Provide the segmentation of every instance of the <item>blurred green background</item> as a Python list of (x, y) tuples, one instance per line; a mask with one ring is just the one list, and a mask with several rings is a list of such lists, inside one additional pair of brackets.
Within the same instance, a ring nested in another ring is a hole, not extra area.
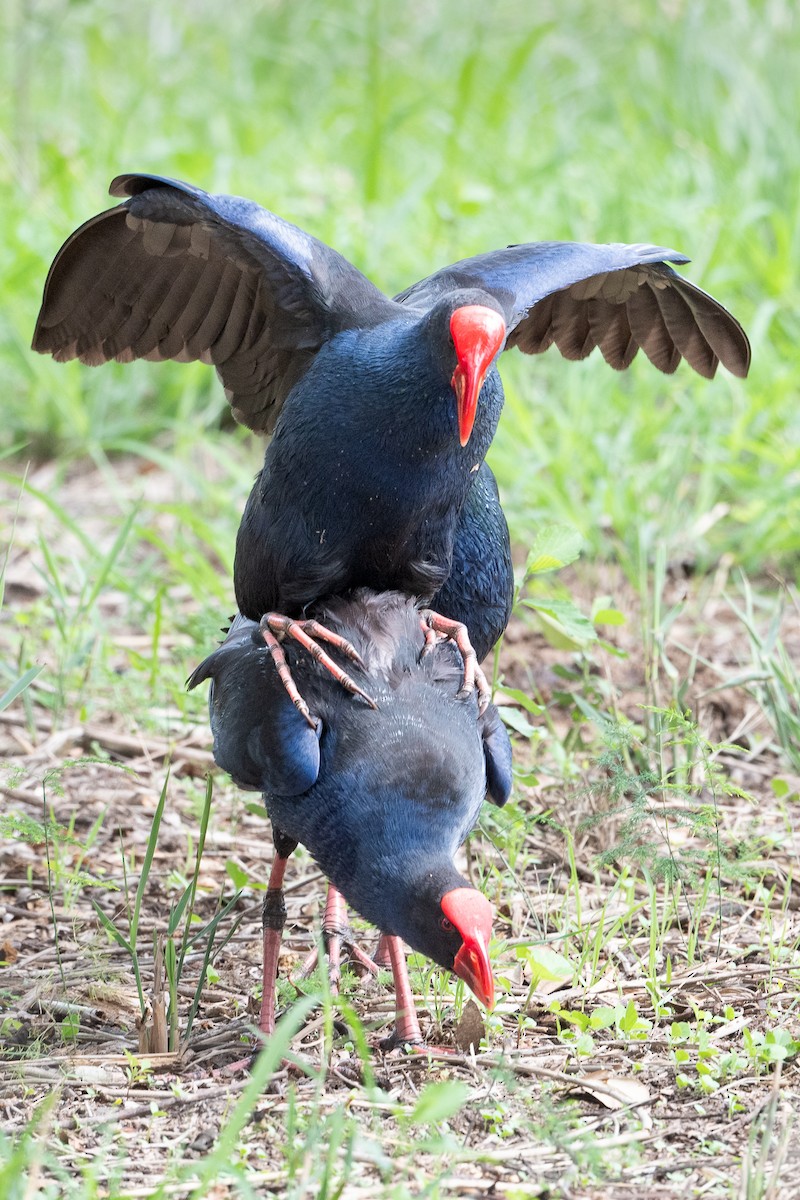
[(631, 0), (608, 7), (588, 0), (408, 3), (367, 0), (179, 3), (175, 0), (5, 0), (2, 39), (0, 323), (3, 400), (2, 447), (18, 456), (96, 459), (133, 449), (189, 469), (197, 439), (222, 438), (243, 465), (231, 512), (240, 511), (259, 452), (253, 437), (219, 429), (225, 403), (214, 373), (201, 365), (61, 366), (28, 350), (48, 263), (71, 230), (107, 204), (106, 185), (120, 171), (156, 171), (253, 198), (335, 246), (390, 293), (454, 258), (523, 240), (654, 241), (690, 254), (689, 276), (733, 310), (751, 334), (755, 361), (750, 379), (702, 381), (684, 365), (667, 379), (640, 356), (626, 375), (616, 375), (596, 354), (584, 363), (566, 363), (553, 350), (536, 360), (509, 353), (502, 364), (509, 402), (492, 455), (516, 538), (526, 542), (540, 520), (566, 521), (581, 530), (593, 549), (632, 561), (643, 545), (666, 544), (667, 555), (707, 565), (728, 553), (751, 570), (796, 570), (800, 483), (797, 346), (800, 336), (797, 275), (800, 199), (800, 40), (795, 0)]
[[(158, 172), (252, 198), (335, 246), (390, 294), (454, 259), (519, 241), (556, 239), (655, 242), (691, 256), (686, 275), (734, 311), (752, 337), (753, 367), (748, 380), (698, 378), (684, 363), (667, 378), (640, 355), (627, 373), (614, 373), (596, 352), (582, 363), (508, 353), (501, 364), (508, 400), (491, 455), (518, 550), (528, 549), (542, 524), (571, 524), (586, 538), (588, 560), (563, 584), (628, 622), (629, 659), (613, 674), (614, 646), (575, 655), (560, 641), (557, 685), (543, 711), (534, 643), (518, 645), (515, 750), (521, 786), (503, 814), (483, 819), (505, 867), (490, 866), (489, 894), (513, 904), (536, 877), (535, 926), (580, 964), (575, 978), (642, 984), (634, 1023), (610, 1028), (597, 1060), (650, 1069), (657, 1134), (605, 1138), (599, 1117), (563, 1117), (562, 1093), (531, 1110), (527, 1083), (516, 1110), (483, 1086), (468, 1125), (444, 1126), (442, 1164), (432, 1168), (422, 1125), (361, 1108), (288, 1106), (287, 1127), (253, 1124), (260, 1168), (265, 1143), (291, 1165), (287, 1196), (339, 1188), (334, 1160), (390, 1166), (381, 1195), (433, 1194), (477, 1126), (469, 1171), (522, 1128), (531, 1172), (544, 1161), (527, 1133), (558, 1150), (549, 1194), (593, 1178), (601, 1192), (622, 1161), (627, 1183), (646, 1180), (647, 1145), (662, 1158), (683, 1112), (715, 1117), (678, 1146), (701, 1162), (701, 1189), (730, 1183), (752, 1196), (790, 1141), (775, 1095), (759, 1125), (752, 1086), (796, 1047), (791, 990), (777, 993), (795, 959), (789, 896), (800, 752), (797, 670), (777, 639), (780, 601), (772, 571), (796, 583), (800, 518), (800, 26), (797, 0), (276, 0), (1, 0), (0, 18), (0, 479), (10, 519), (0, 523), (0, 706), (16, 696), (18, 748), (7, 783), (51, 804), (76, 728), (120, 732), (143, 753), (207, 724), (205, 690), (186, 693), (185, 681), (233, 609), (231, 575), (235, 530), (263, 450), (259, 438), (231, 426), (218, 378), (202, 364), (60, 365), (29, 350), (47, 269), (66, 236), (109, 203), (107, 184), (119, 172)], [(94, 920), (82, 891), (108, 868), (119, 832), (125, 888), (143, 851), (141, 813), (155, 809), (161, 760), (115, 800), (80, 771), (59, 808), (84, 843), (50, 842), (47, 861), (52, 916), (70, 936)], [(670, 1025), (671, 969), (706, 953), (716, 962), (744, 956), (753, 992), (729, 981), (746, 1040), (709, 1051), (718, 975), (691, 1028), (706, 1084), (684, 1094), (672, 1087), (668, 1055), (688, 1054), (688, 1021)], [(665, 887), (663, 905), (639, 845), (650, 826), (626, 823), (600, 887), (582, 894), (595, 853), (616, 839), (622, 804), (651, 806), (658, 850), (708, 863), (700, 891)], [(84, 1196), (109, 1195), (117, 1168), (56, 1110), (38, 1128), (73, 1174), (86, 1172)], [(169, 801), (171, 859), (190, 873), (203, 792), (178, 750)], [(691, 598), (731, 585), (739, 609), (717, 638), (704, 637), (727, 604), (700, 605), (668, 639), (682, 602), (667, 568), (676, 562), (714, 573), (686, 590)], [(241, 825), (241, 802), (218, 781), (214, 811), (233, 833), (206, 845), (220, 872), (202, 877), (209, 904)], [(716, 707), (705, 690), (734, 673), (755, 688), (766, 722), (747, 704)], [(184, 1154), (182, 1130), (153, 1122), (150, 1142), (120, 1121), (121, 1144)], [(49, 1185), (33, 1135), (16, 1152), (35, 1156), (29, 1175), (9, 1171), (22, 1196)], [(156, 914), (187, 880), (173, 870), (144, 901)], [(755, 777), (761, 804), (751, 817), (727, 802)], [(593, 1052), (586, 1024), (562, 1037), (571, 1060)], [(100, 943), (80, 935), (80, 956), (104, 979)], [(526, 1038), (538, 968), (508, 1045)], [(642, 1027), (658, 1032), (656, 1057), (624, 1049), (644, 1046)], [(234, 1145), (226, 1133), (210, 1154), (227, 1164)], [(743, 746), (740, 757), (717, 758), (731, 739)], [(757, 576), (753, 597), (733, 566)], [(715, 658), (698, 685), (700, 651)], [(682, 714), (696, 703), (697, 727)]]

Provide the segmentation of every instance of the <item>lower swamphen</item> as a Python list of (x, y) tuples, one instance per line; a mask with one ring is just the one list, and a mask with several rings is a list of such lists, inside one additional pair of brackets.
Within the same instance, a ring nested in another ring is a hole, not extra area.
[[(195, 670), (188, 686), (212, 679), (209, 699), (215, 760), (243, 788), (262, 791), (274, 834), (276, 857), (264, 906), (264, 986), (260, 1025), (265, 1033), (273, 1029), (275, 977), (285, 911), (281, 888), (287, 859), (298, 843), (305, 845), (336, 890), (387, 937), (397, 996), (397, 1039), (403, 1042), (421, 1041), (402, 950), (403, 941), (461, 977), (486, 1005), (493, 1003), (494, 985), (488, 952), (492, 916), (490, 903), (459, 874), (452, 859), (474, 824), (486, 793), (495, 804), (504, 804), (511, 789), (511, 747), (494, 705), (478, 715), (477, 702), (457, 699), (465, 666), (454, 644), (427, 636), (417, 603), (397, 593), (376, 594), (364, 589), (316, 607), (313, 614), (356, 648), (363, 664), (354, 674), (378, 701), (376, 710), (347, 697), (329, 673), (292, 643), (285, 644), (286, 658), (321, 721), (313, 731), (291, 703), (270, 664), (261, 626), (238, 615), (224, 643)], [(336, 910), (336, 891), (329, 899), (326, 924)]]
[(545, 242), (509, 246), (449, 265), (390, 299), (337, 252), (246, 198), (208, 193), (192, 185), (160, 176), (127, 174), (114, 179), (110, 191), (124, 202), (88, 221), (65, 242), (49, 272), (33, 342), (35, 350), (93, 365), (113, 359), (200, 359), (216, 366), (237, 419), (259, 432), (275, 432), (240, 525), (234, 571), (238, 609), (256, 621), (266, 614), (265, 637), (275, 652), (278, 637), (303, 638), (303, 629), (286, 621), (320, 598), (362, 586), (419, 596), (442, 616), (465, 624), (480, 660), (500, 636), (510, 615), (512, 580), (508, 535), (491, 473), (483, 461), (500, 416), (504, 396), (495, 360), (506, 347), (537, 355), (554, 343), (567, 359), (584, 359), (596, 346), (613, 369), (626, 369), (641, 348), (656, 368), (671, 374), (682, 358), (709, 379), (721, 361), (734, 375), (746, 376), (751, 357), (746, 335), (731, 313), (669, 266), (689, 261), (674, 250), (652, 245)]

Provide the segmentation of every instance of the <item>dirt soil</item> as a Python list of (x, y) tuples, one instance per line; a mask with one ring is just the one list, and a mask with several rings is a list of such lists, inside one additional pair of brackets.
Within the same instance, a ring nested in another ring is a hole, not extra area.
[[(515, 620), (503, 648), (501, 668), (508, 685), (536, 692), (548, 704), (551, 726), (541, 738), (517, 742), (517, 761), (535, 772), (516, 797), (518, 820), (498, 850), (491, 822), (470, 841), (470, 869), (480, 866), (496, 909), (501, 999), (482, 1052), (456, 1050), (468, 1037), (457, 1021), (449, 984), (414, 971), (422, 1030), (431, 1043), (458, 1051), (430, 1060), (379, 1049), (393, 1017), (391, 984), (384, 980), (348, 978), (346, 992), (368, 1032), (377, 1084), (384, 1089), (385, 1118), (359, 1085), (364, 1074), (347, 1035), (323, 1046), (324, 1018), (312, 1016), (293, 1048), (317, 1066), (329, 1055), (325, 1083), (279, 1070), (241, 1135), (237, 1154), (259, 1194), (285, 1194), (285, 1128), (293, 1094), (326, 1115), (343, 1106), (379, 1138), (394, 1181), (418, 1195), (426, 1179), (441, 1175), (440, 1192), (461, 1196), (687, 1197), (800, 1196), (800, 1143), (790, 1133), (800, 1094), (796, 1057), (776, 1067), (746, 1061), (705, 1094), (692, 1067), (682, 1081), (670, 1024), (710, 1012), (709, 1037), (719, 1056), (742, 1046), (742, 1035), (786, 1027), (799, 1039), (797, 950), (800, 934), (796, 804), (776, 796), (773, 779), (785, 779), (790, 800), (799, 783), (777, 757), (767, 719), (755, 699), (740, 686), (713, 691), (749, 662), (743, 631), (724, 595), (726, 578), (671, 578), (664, 607), (678, 606), (664, 638), (664, 656), (688, 682), (684, 697), (711, 743), (731, 743), (713, 755), (729, 779), (756, 799), (710, 793), (729, 841), (758, 847), (760, 883), (712, 888), (702, 908), (691, 893), (653, 914), (645, 882), (596, 865), (598, 853), (614, 843), (619, 823), (583, 823), (606, 802), (601, 775), (579, 746), (597, 743), (552, 694), (585, 686), (558, 677), (574, 656), (549, 646), (536, 630)], [(205, 776), (214, 767), (205, 719), (187, 722), (174, 712), (159, 735), (135, 712), (120, 711), (109, 698), (108, 710), (84, 720), (76, 700), (54, 722), (49, 708), (16, 702), (0, 715), (3, 811), (41, 822), (44, 804), (77, 841), (46, 845), (15, 836), (0, 843), (0, 997), (3, 1005), (0, 1104), (5, 1130), (18, 1134), (44, 1099), (56, 1096), (45, 1124), (62, 1166), (72, 1175), (101, 1152), (118, 1163), (114, 1195), (149, 1196), (164, 1177), (201, 1160), (224, 1128), (248, 1077), (222, 1073), (248, 1049), (260, 978), (260, 903), (272, 853), (268, 825), (253, 797), (215, 775), (212, 818), (198, 880), (196, 911), (205, 925), (235, 892), (233, 877), (250, 880), (217, 930), (213, 965), (189, 1039), (179, 1052), (141, 1056), (137, 992), (128, 952), (110, 939), (94, 911), (94, 901), (125, 935), (151, 824), (169, 765), (168, 799), (137, 933), (145, 991), (153, 992), (153, 949), (191, 872)], [(568, 581), (579, 603), (607, 593), (630, 619), (609, 632), (627, 658), (600, 651), (594, 682), (620, 713), (642, 722), (641, 704), (669, 696), (670, 679), (642, 660), (639, 601), (614, 567), (583, 568)], [(298, 992), (288, 981), (312, 948), (319, 930), (325, 883), (310, 858), (298, 851), (289, 872), (280, 1000), (284, 1009)], [(33, 498), (19, 517), (7, 577), (4, 622), (42, 596), (37, 533), (64, 539), (63, 525)], [(463, 1079), (476, 1099), (452, 1118), (447, 1149), (413, 1148), (393, 1105), (414, 1105), (426, 1082)], [(585, 1012), (632, 1001), (647, 1033), (596, 1028), (594, 1050), (583, 1057), (562, 1040), (552, 1001)], [(113, 539), (115, 525), (98, 504), (103, 478), (86, 470), (61, 484), (58, 503), (99, 539)], [(581, 966), (577, 980), (532, 981), (513, 947), (565, 932), (551, 946)], [(356, 1147), (342, 1196), (373, 1194), (387, 1174), (374, 1152)], [(182, 1028), (204, 964), (202, 942), (187, 958), (179, 990)], [(142, 628), (127, 628), (119, 595), (101, 595), (122, 648), (146, 642)], [(665, 922), (654, 954), (670, 1013), (656, 1013), (651, 978), (651, 917)], [(782, 633), (792, 661), (800, 664), (800, 622), (790, 613)], [(176, 1176), (166, 1195), (190, 1195), (192, 1178)], [(238, 1195), (234, 1183), (215, 1182), (207, 1196)], [(169, 482), (151, 471), (153, 495), (168, 490)], [(579, 957), (595, 930), (597, 953)], [(374, 947), (374, 933), (359, 925), (364, 946)], [(762, 1151), (764, 1187), (753, 1188)], [(575, 839), (573, 866), (564, 829)], [(187, 612), (199, 599), (186, 592)]]

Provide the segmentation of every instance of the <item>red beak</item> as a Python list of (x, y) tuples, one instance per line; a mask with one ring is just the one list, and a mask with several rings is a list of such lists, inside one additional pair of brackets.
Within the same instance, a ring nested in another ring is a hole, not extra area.
[(457, 364), (451, 380), (451, 385), (456, 395), (460, 438), (461, 445), (466, 446), (473, 428), (477, 407), (478, 397), (487, 371), (502, 346), (506, 336), (505, 320), (495, 310), (479, 305), (468, 305), (454, 310), (450, 322), (450, 330), (457, 357)]
[(473, 888), (465, 887), (455, 889), (445, 894), (441, 902), (442, 912), (462, 936), (463, 944), (455, 956), (453, 967), (454, 973), (464, 980), (476, 996), (491, 1010), (494, 1003), (494, 983), (488, 950), (492, 924), (492, 908), (484, 896)]

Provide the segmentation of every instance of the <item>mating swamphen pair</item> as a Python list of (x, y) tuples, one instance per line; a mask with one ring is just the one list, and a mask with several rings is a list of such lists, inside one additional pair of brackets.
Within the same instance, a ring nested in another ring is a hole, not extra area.
[(274, 982), (285, 910), (281, 890), (286, 859), (298, 842), (307, 846), (334, 888), (326, 913), (336, 957), (345, 912), (336, 905), (336, 891), (384, 933), (397, 991), (396, 1041), (422, 1042), (407, 977), (401, 939), (462, 977), (485, 1004), (493, 1004), (494, 986), (488, 950), (492, 921), (491, 904), (459, 874), (452, 860), (474, 823), (486, 793), (497, 804), (504, 804), (511, 790), (511, 746), (494, 705), (480, 712), (476, 696), (459, 697), (464, 664), (456, 647), (446, 640), (431, 645), (428, 651), (418, 606), (400, 593), (375, 593), (362, 589), (316, 607), (315, 614), (353, 645), (362, 663), (351, 668), (374, 696), (375, 709), (347, 695), (331, 675), (294, 642), (286, 646), (287, 657), (317, 722), (313, 729), (290, 701), (269, 659), (259, 624), (237, 616), (225, 642), (193, 673), (190, 687), (211, 678), (210, 704), (215, 760), (240, 786), (262, 792), (273, 827), (276, 857), (264, 908), (264, 986), (260, 1026), (268, 1034), (274, 1022)]
[[(493, 476), (484, 461), (504, 400), (495, 359), (508, 346), (538, 354), (554, 343), (566, 358), (581, 359), (597, 345), (612, 368), (625, 369), (640, 347), (659, 370), (672, 373), (682, 358), (708, 379), (721, 361), (734, 375), (746, 376), (751, 351), (741, 325), (720, 305), (668, 265), (689, 261), (672, 250), (648, 245), (545, 243), (512, 246), (448, 266), (390, 300), (337, 252), (250, 201), (156, 176), (123, 175), (110, 188), (124, 203), (88, 221), (65, 243), (50, 269), (33, 345), (60, 360), (200, 359), (216, 366), (237, 419), (258, 432), (273, 434), (239, 528), (233, 578), (240, 615), (225, 643), (193, 677), (213, 676), (212, 715), (218, 759), (243, 784), (264, 789), (275, 826), (283, 832), (272, 882), (279, 888), (284, 857), (295, 840), (307, 844), (331, 879), (365, 916), (462, 975), (485, 1000), (489, 990), (482, 952), (489, 932), (489, 906), (456, 874), (451, 856), (475, 819), (485, 787), (501, 802), (508, 782), (507, 741), (491, 708), (479, 719), (472, 693), (475, 659), (487, 654), (507, 625), (514, 588), (509, 539)], [(265, 913), (265, 948), (273, 955), (280, 902)], [(324, 623), (303, 624), (309, 608), (325, 600)], [(378, 707), (334, 692), (336, 679)], [(435, 644), (436, 633), (456, 636), (463, 661), (450, 644)], [(268, 654), (279, 668), (285, 693), (264, 665)], [(313, 651), (313, 665), (296, 656), (300, 644)], [(416, 606), (389, 591), (425, 604), (424, 630)]]

